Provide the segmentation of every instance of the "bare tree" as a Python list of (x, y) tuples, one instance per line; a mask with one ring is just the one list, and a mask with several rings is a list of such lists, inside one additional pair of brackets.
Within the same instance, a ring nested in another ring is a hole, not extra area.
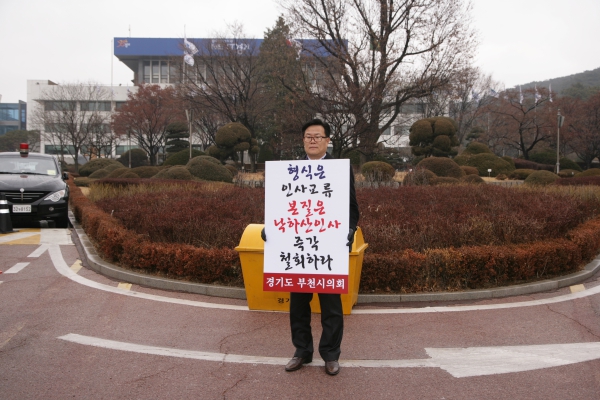
[(596, 157), (600, 157), (600, 91), (585, 100), (577, 98), (561, 98), (560, 105), (562, 114), (565, 116), (566, 123), (565, 128), (560, 131), (563, 136), (562, 142), (568, 146), (586, 165), (589, 170), (591, 163)]
[(42, 105), (34, 111), (32, 118), (34, 124), (40, 129), (42, 138), (60, 149), (61, 157), (64, 162), (64, 150), (73, 157), (75, 168), (78, 172), (79, 164), (78, 156), (93, 142), (93, 136), (110, 132), (109, 126), (111, 105), (109, 90), (93, 82), (87, 83), (69, 83), (51, 86), (44, 91), (38, 101)]
[(140, 85), (136, 93), (130, 93), (127, 102), (112, 116), (112, 128), (120, 136), (131, 135), (139, 146), (148, 153), (151, 165), (157, 165), (159, 150), (165, 146), (167, 127), (173, 122), (185, 122), (185, 115), (182, 107), (178, 104), (174, 89), (170, 87), (163, 89), (157, 85)]
[[(381, 133), (394, 124), (403, 104), (413, 99), (421, 99), (439, 88), (445, 87), (454, 73), (469, 64), (476, 43), (470, 28), (470, 5), (460, 0), (410, 0), (399, 2), (392, 0), (280, 0), (297, 35), (313, 39), (318, 43), (312, 46), (310, 41), (303, 41), (302, 56), (314, 64), (314, 68), (304, 68), (305, 73), (315, 76), (315, 83), (302, 88), (317, 99), (334, 103), (333, 108), (340, 112), (352, 115), (354, 135), (358, 137), (357, 147), (368, 161), (376, 151)], [(290, 89), (296, 91), (300, 90), (290, 82)]]
[(514, 90), (506, 91), (497, 99), (489, 104), (487, 108), (490, 113), (490, 130), (483, 136), (490, 142), (500, 144), (518, 151), (528, 161), (529, 153), (538, 145), (543, 142), (551, 143), (553, 137), (555, 122), (549, 104), (550, 97), (548, 91), (543, 88), (539, 89), (530, 88), (522, 92)]
[[(261, 118), (270, 110), (272, 102), (263, 89), (263, 70), (261, 66), (261, 60), (258, 56), (259, 51), (258, 42), (250, 39), (245, 39), (242, 26), (230, 26), (228, 31), (230, 38), (226, 38), (221, 33), (216, 39), (194, 42), (199, 51), (194, 58), (194, 66), (184, 64), (182, 82), (180, 87), (184, 103), (197, 110), (197, 114), (214, 119), (241, 123), (249, 130), (253, 139), (257, 138), (261, 125)], [(250, 151), (251, 170), (255, 171), (255, 151)], [(208, 121), (201, 122), (204, 126)]]

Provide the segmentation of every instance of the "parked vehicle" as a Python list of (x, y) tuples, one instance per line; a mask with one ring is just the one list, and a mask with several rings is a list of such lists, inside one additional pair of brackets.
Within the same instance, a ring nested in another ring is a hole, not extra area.
[(56, 156), (29, 152), (26, 144), (21, 144), (21, 152), (0, 152), (0, 192), (5, 195), (9, 207), (12, 225), (19, 226), (35, 225), (45, 227), (67, 228), (69, 223), (68, 216), (68, 206), (69, 190), (66, 182), (69, 173), (61, 171), (60, 164)]

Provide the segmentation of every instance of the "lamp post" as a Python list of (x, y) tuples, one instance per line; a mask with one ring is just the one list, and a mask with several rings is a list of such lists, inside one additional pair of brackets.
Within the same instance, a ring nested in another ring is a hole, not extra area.
[(560, 171), (559, 154), (559, 150), (560, 146), (559, 145), (560, 129), (562, 126), (564, 122), (564, 118), (565, 117), (560, 114), (560, 109), (558, 109), (558, 113), (557, 115), (558, 119), (557, 136), (557, 152), (556, 171), (557, 175)]
[(486, 170), (488, 171), (488, 179), (491, 175), (491, 173), (492, 169), (490, 169)]

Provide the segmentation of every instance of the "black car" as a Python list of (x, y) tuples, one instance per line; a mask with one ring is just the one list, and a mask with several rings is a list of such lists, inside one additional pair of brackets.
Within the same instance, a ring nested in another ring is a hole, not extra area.
[(49, 227), (64, 228), (68, 227), (68, 207), (69, 189), (65, 181), (68, 179), (68, 173), (61, 173), (60, 164), (55, 156), (51, 155), (23, 152), (6, 152), (0, 153), (0, 193), (4, 194), (8, 203), (12, 224), (16, 226), (26, 226), (32, 224), (43, 227)]

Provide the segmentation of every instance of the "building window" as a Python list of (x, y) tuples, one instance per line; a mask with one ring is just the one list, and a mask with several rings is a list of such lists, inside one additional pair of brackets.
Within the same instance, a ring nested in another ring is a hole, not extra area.
[(143, 61), (143, 83), (176, 83), (178, 79), (176, 79), (178, 72), (175, 66), (170, 66), (168, 61), (153, 60)]
[(124, 101), (116, 101), (115, 104), (115, 110), (117, 111), (121, 109), (126, 102)]
[(75, 111), (77, 108), (76, 103), (78, 102), (74, 101), (45, 101), (44, 103), (44, 107), (45, 111)]
[(0, 136), (4, 135), (9, 132), (15, 130), (19, 129), (18, 128), (17, 126), (0, 126)]
[(150, 61), (144, 61), (144, 74), (143, 79), (144, 83), (150, 83), (150, 77), (151, 73), (150, 66)]
[(111, 111), (111, 102), (109, 101), (85, 102), (86, 101), (82, 102), (81, 103), (81, 111)]
[(130, 146), (126, 145), (117, 145), (116, 148), (116, 155), (119, 156), (123, 154), (129, 150), (139, 148), (139, 146), (133, 145)]
[(14, 106), (8, 105), (4, 105), (0, 104), (0, 120), (5, 121), (18, 121), (19, 119), (19, 109)]
[[(61, 154), (61, 146), (59, 145), (45, 145), (45, 153), (48, 154)], [(73, 146), (69, 145), (70, 146), (62, 146), (62, 154), (74, 154), (75, 150)]]

